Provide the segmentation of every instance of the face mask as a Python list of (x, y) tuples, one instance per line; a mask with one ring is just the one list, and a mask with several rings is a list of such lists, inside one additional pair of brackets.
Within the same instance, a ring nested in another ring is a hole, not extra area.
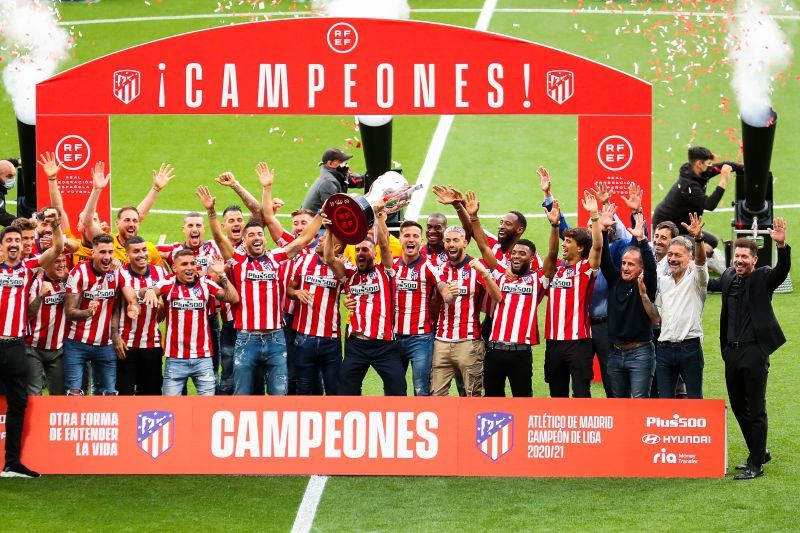
[(6, 190), (10, 190), (11, 189), (15, 186), (16, 180), (16, 178), (14, 178), (8, 181), (4, 181), (3, 184)]

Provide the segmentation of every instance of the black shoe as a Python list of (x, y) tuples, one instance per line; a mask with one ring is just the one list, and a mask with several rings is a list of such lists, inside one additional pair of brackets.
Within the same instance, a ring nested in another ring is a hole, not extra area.
[(764, 471), (763, 466), (757, 467), (750, 465), (743, 472), (734, 476), (734, 480), (741, 480), (754, 479), (763, 475), (764, 475)]
[[(745, 464), (741, 464), (734, 467), (734, 469), (738, 471), (742, 471), (746, 470), (749, 466), (746, 462)], [(766, 450), (765, 456), (764, 463), (765, 464), (771, 461), (772, 457), (770, 451)]]
[(39, 473), (31, 470), (26, 467), (21, 463), (17, 463), (12, 465), (6, 466), (0, 474), (0, 477), (7, 478), (17, 477), (22, 478), (36, 478), (41, 477)]

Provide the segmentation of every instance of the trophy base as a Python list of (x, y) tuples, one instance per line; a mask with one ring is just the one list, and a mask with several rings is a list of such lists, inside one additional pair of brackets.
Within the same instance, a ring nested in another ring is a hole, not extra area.
[(331, 222), (330, 230), (337, 239), (345, 244), (352, 245), (358, 244), (364, 240), (370, 227), (374, 224), (375, 214), (368, 200), (361, 196), (352, 196), (342, 193), (338, 193), (329, 197), (323, 206), (322, 210)]

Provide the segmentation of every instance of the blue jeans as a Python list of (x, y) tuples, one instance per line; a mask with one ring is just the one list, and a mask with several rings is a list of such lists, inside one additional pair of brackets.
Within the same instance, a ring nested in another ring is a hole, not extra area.
[(232, 395), (234, 386), (233, 380), (234, 352), (234, 348), (237, 336), (237, 332), (234, 328), (234, 321), (223, 322), (220, 332), (220, 361), (221, 371), (218, 385), (217, 394), (222, 395)]
[(288, 386), (287, 352), (284, 334), (282, 330), (278, 330), (268, 333), (238, 331), (234, 352), (234, 395), (250, 395), (253, 391), (253, 377), (259, 367), (263, 367), (266, 390), (269, 395), (286, 395)]
[(675, 398), (675, 391), (679, 376), (683, 378), (686, 386), (687, 398), (692, 399), (703, 399), (702, 390), (704, 359), (701, 343), (699, 337), (679, 342), (658, 342), (656, 353), (656, 375), (659, 398)]
[(192, 378), (198, 395), (205, 396), (213, 396), (215, 391), (216, 377), (214, 373), (212, 357), (189, 359), (180, 359), (167, 357), (166, 361), (162, 388), (164, 396), (181, 396), (189, 378)]
[(116, 395), (117, 391), (115, 387), (116, 383), (117, 359), (115, 351), (112, 345), (102, 346), (97, 346), (75, 341), (70, 339), (64, 339), (63, 349), (64, 353), (64, 383), (67, 391), (80, 391), (84, 393), (81, 389), (84, 367), (87, 362), (91, 362), (92, 370), (92, 394), (97, 395)]
[(307, 395), (320, 394), (319, 385), (319, 376), (321, 373), (326, 395), (337, 395), (339, 387), (339, 374), (342, 362), (341, 340), (337, 338), (329, 338), (296, 333), (294, 336), (293, 355), (295, 359), (296, 385), (296, 395)]
[(650, 398), (650, 389), (655, 367), (655, 350), (652, 341), (641, 346), (627, 350), (622, 350), (612, 345), (607, 362), (607, 371), (611, 386), (612, 393), (614, 398)]
[(415, 396), (430, 396), (430, 385), (434, 336), (433, 332), (425, 334), (409, 335), (396, 335), (396, 340), (405, 371), (407, 371), (409, 363), (411, 363), (412, 369), (412, 380)]

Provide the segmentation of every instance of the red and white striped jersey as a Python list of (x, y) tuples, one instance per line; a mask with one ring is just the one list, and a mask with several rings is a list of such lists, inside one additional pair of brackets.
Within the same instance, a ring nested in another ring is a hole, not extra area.
[(421, 248), (421, 253), (427, 256), (432, 266), (439, 269), (448, 262), (448, 256), (444, 250), (437, 252), (431, 249), (429, 245), (426, 245)]
[(68, 321), (66, 337), (75, 341), (98, 346), (111, 345), (111, 321), (113, 308), (116, 295), (121, 283), (121, 276), (118, 270), (105, 273), (99, 273), (94, 270), (92, 261), (87, 261), (75, 267), (71, 272), (66, 285), (66, 294), (78, 294), (80, 298), (79, 310), (86, 310), (93, 300), (98, 300), (100, 304), (94, 315), (83, 320), (73, 321)]
[(308, 291), (312, 297), (311, 304), (296, 303), (293, 315), (292, 329), (302, 334), (331, 338), (338, 338), (340, 333), (340, 323), (339, 300), (343, 285), (341, 281), (337, 279), (331, 270), (316, 253), (304, 255), (294, 269), (293, 280), (299, 290)]
[(223, 258), (214, 240), (209, 240), (204, 242), (196, 248), (192, 248), (183, 243), (176, 243), (156, 246), (159, 252), (167, 254), (165, 261), (172, 269), (173, 265), (173, 257), (176, 252), (185, 249), (191, 250), (194, 254), (198, 270), (204, 274), (207, 272), (207, 267), (211, 264), (218, 258)]
[(469, 264), (472, 258), (467, 255), (461, 263), (455, 267), (448, 262), (442, 268), (438, 280), (448, 284), (453, 283), (459, 284), (459, 293), (451, 303), (443, 302), (440, 311), (436, 336), (438, 340), (452, 342), (476, 339), (480, 338), (480, 325), (479, 321), (480, 303), (485, 291), (481, 277)]
[[(161, 346), (161, 337), (159, 326), (157, 308), (145, 305), (143, 298), (139, 297), (140, 313), (136, 320), (128, 318), (125, 304), (120, 312), (121, 323), (120, 328), (120, 336), (128, 348), (152, 348)], [(122, 286), (132, 287), (138, 293), (140, 289), (155, 285), (159, 282), (173, 277), (163, 267), (148, 265), (146, 273), (142, 275), (137, 274), (128, 264), (121, 268)]]
[(500, 289), (503, 298), (497, 304), (494, 311), (490, 341), (534, 345), (539, 343), (539, 337), (537, 317), (537, 308), (545, 293), (543, 270), (531, 271), (512, 281), (508, 280), (506, 276), (506, 268), (500, 262), (492, 274)]
[(34, 279), (34, 274), (32, 270), (40, 266), (37, 258), (23, 260), (14, 267), (10, 267), (4, 263), (0, 263), (0, 301), (2, 305), (0, 309), (0, 335), (8, 337), (25, 337), (28, 327), (28, 296), (30, 287)]
[[(231, 304), (227, 302), (216, 302), (220, 307), (221, 320), (224, 322), (231, 322), (235, 320), (235, 316), (236, 310), (239, 304)], [(234, 246), (234, 252), (245, 253), (244, 247), (243, 240), (241, 240), (236, 244)]]
[[(286, 292), (288, 285), (294, 278), (296, 270), (300, 264), (307, 256), (315, 251), (317, 244), (316, 239), (303, 249), (298, 252), (292, 259), (281, 264), (281, 271), (280, 269), (281, 278), (284, 284), (284, 312), (291, 315), (296, 311), (297, 302), (287, 297)], [(297, 238), (292, 234), (284, 231), (277, 244), (283, 249)]]
[(240, 303), (236, 308), (234, 328), (238, 330), (273, 330), (283, 327), (283, 312), (284, 284), (280, 277), (279, 269), (282, 263), (289, 259), (282, 248), (275, 248), (259, 258), (255, 258), (243, 253), (235, 252), (231, 260), (231, 279), (240, 296)]
[(591, 338), (591, 327), (589, 315), (589, 302), (596, 278), (597, 270), (593, 270), (590, 266), (587, 259), (582, 259), (577, 264), (567, 266), (560, 262), (552, 279), (547, 282), (547, 292), (548, 298), (546, 324), (546, 340), (577, 340), (585, 338)]
[(345, 292), (353, 297), (356, 303), (356, 311), (350, 315), (350, 331), (373, 339), (384, 340), (390, 340), (394, 338), (392, 324), (393, 320), (393, 272), (384, 268), (381, 263), (365, 271), (356, 270), (352, 271), (348, 270), (349, 275), (344, 287)]
[(406, 335), (414, 335), (428, 333), (432, 330), (432, 318), (430, 314), (430, 304), (435, 292), (438, 279), (438, 274), (427, 256), (420, 255), (417, 260), (409, 264), (404, 263), (401, 257), (394, 261), (395, 281), (395, 303), (394, 326), (395, 334)]
[(66, 321), (64, 309), (65, 295), (65, 283), (51, 280), (45, 276), (34, 280), (29, 291), (30, 302), (39, 295), (43, 282), (50, 282), (53, 288), (52, 292), (42, 298), (41, 305), (38, 312), (30, 318), (30, 333), (26, 339), (26, 343), (32, 347), (47, 350), (57, 350), (62, 348)]
[[(484, 230), (488, 243), (491, 248), (493, 253), (498, 261), (507, 265), (510, 264), (511, 248), (504, 252), (496, 236), (488, 231)], [(537, 250), (534, 255), (531, 266), (531, 270), (534, 271), (538, 270), (543, 267), (543, 262)]]
[(207, 278), (200, 278), (190, 285), (184, 284), (173, 278), (162, 280), (156, 284), (159, 294), (163, 296), (166, 308), (166, 335), (165, 353), (167, 357), (183, 359), (188, 358), (203, 358), (212, 356), (212, 348), (207, 308), (213, 297), (222, 290), (217, 284)]

